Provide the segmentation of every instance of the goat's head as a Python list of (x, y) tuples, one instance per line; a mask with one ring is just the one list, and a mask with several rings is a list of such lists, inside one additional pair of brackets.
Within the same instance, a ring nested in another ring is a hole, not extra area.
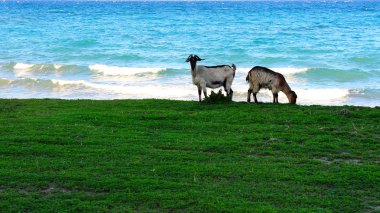
[(186, 61), (187, 62), (194, 62), (203, 60), (205, 60), (200, 58), (196, 55), (190, 54), (192, 55), (189, 55)]
[(289, 99), (289, 103), (292, 104), (296, 104), (297, 95), (296, 94), (294, 91), (290, 91), (290, 94), (288, 98)]

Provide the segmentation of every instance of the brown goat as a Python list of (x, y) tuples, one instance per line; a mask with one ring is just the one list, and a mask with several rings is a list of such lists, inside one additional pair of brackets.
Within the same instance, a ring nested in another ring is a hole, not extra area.
[(273, 95), (273, 103), (278, 103), (278, 92), (284, 92), (288, 99), (290, 104), (295, 104), (296, 102), (297, 96), (295, 92), (291, 90), (285, 79), (283, 75), (265, 67), (255, 66), (248, 73), (246, 80), (249, 84), (248, 96), (247, 97), (247, 102), (250, 102), (250, 97), (252, 92), (254, 99), (255, 103), (257, 103), (256, 95), (261, 88), (266, 88), (272, 91)]

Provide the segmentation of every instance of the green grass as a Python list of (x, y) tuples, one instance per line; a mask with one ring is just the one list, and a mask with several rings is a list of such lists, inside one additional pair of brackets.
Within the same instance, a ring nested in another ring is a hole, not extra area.
[(214, 104), (180, 101), (156, 100), (124, 100), (106, 101), (84, 100), (0, 100), (0, 212), (82, 212), (170, 212), (373, 212), (380, 211), (380, 108), (352, 107), (304, 106), (281, 104), (260, 104), (232, 103)]

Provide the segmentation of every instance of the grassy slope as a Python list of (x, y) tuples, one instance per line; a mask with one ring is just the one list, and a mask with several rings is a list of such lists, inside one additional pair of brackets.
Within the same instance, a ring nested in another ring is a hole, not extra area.
[[(202, 104), (195, 102), (148, 100), (95, 101), (89, 100), (73, 101), (59, 100), (0, 100), (0, 212), (9, 211), (105, 211), (109, 210), (122, 212), (131, 211), (230, 211), (340, 211), (351, 212), (380, 210), (380, 108), (304, 106), (235, 103), (219, 104)], [(351, 110), (349, 115), (340, 114), (343, 108)]]

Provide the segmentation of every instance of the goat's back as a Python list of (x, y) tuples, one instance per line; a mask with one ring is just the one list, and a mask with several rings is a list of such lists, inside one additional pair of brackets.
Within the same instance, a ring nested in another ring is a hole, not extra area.
[(197, 74), (201, 76), (208, 76), (216, 78), (221, 77), (225, 77), (228, 75), (234, 75), (235, 71), (234, 68), (228, 65), (209, 66), (199, 65), (197, 67)]
[(254, 66), (248, 73), (248, 74), (246, 78), (247, 81), (250, 81), (250, 79), (261, 82), (261, 81), (265, 82), (270, 81), (274, 81), (272, 80), (277, 79), (281, 81), (285, 81), (285, 80), (284, 76), (280, 73), (274, 71), (268, 68), (259, 66)]

